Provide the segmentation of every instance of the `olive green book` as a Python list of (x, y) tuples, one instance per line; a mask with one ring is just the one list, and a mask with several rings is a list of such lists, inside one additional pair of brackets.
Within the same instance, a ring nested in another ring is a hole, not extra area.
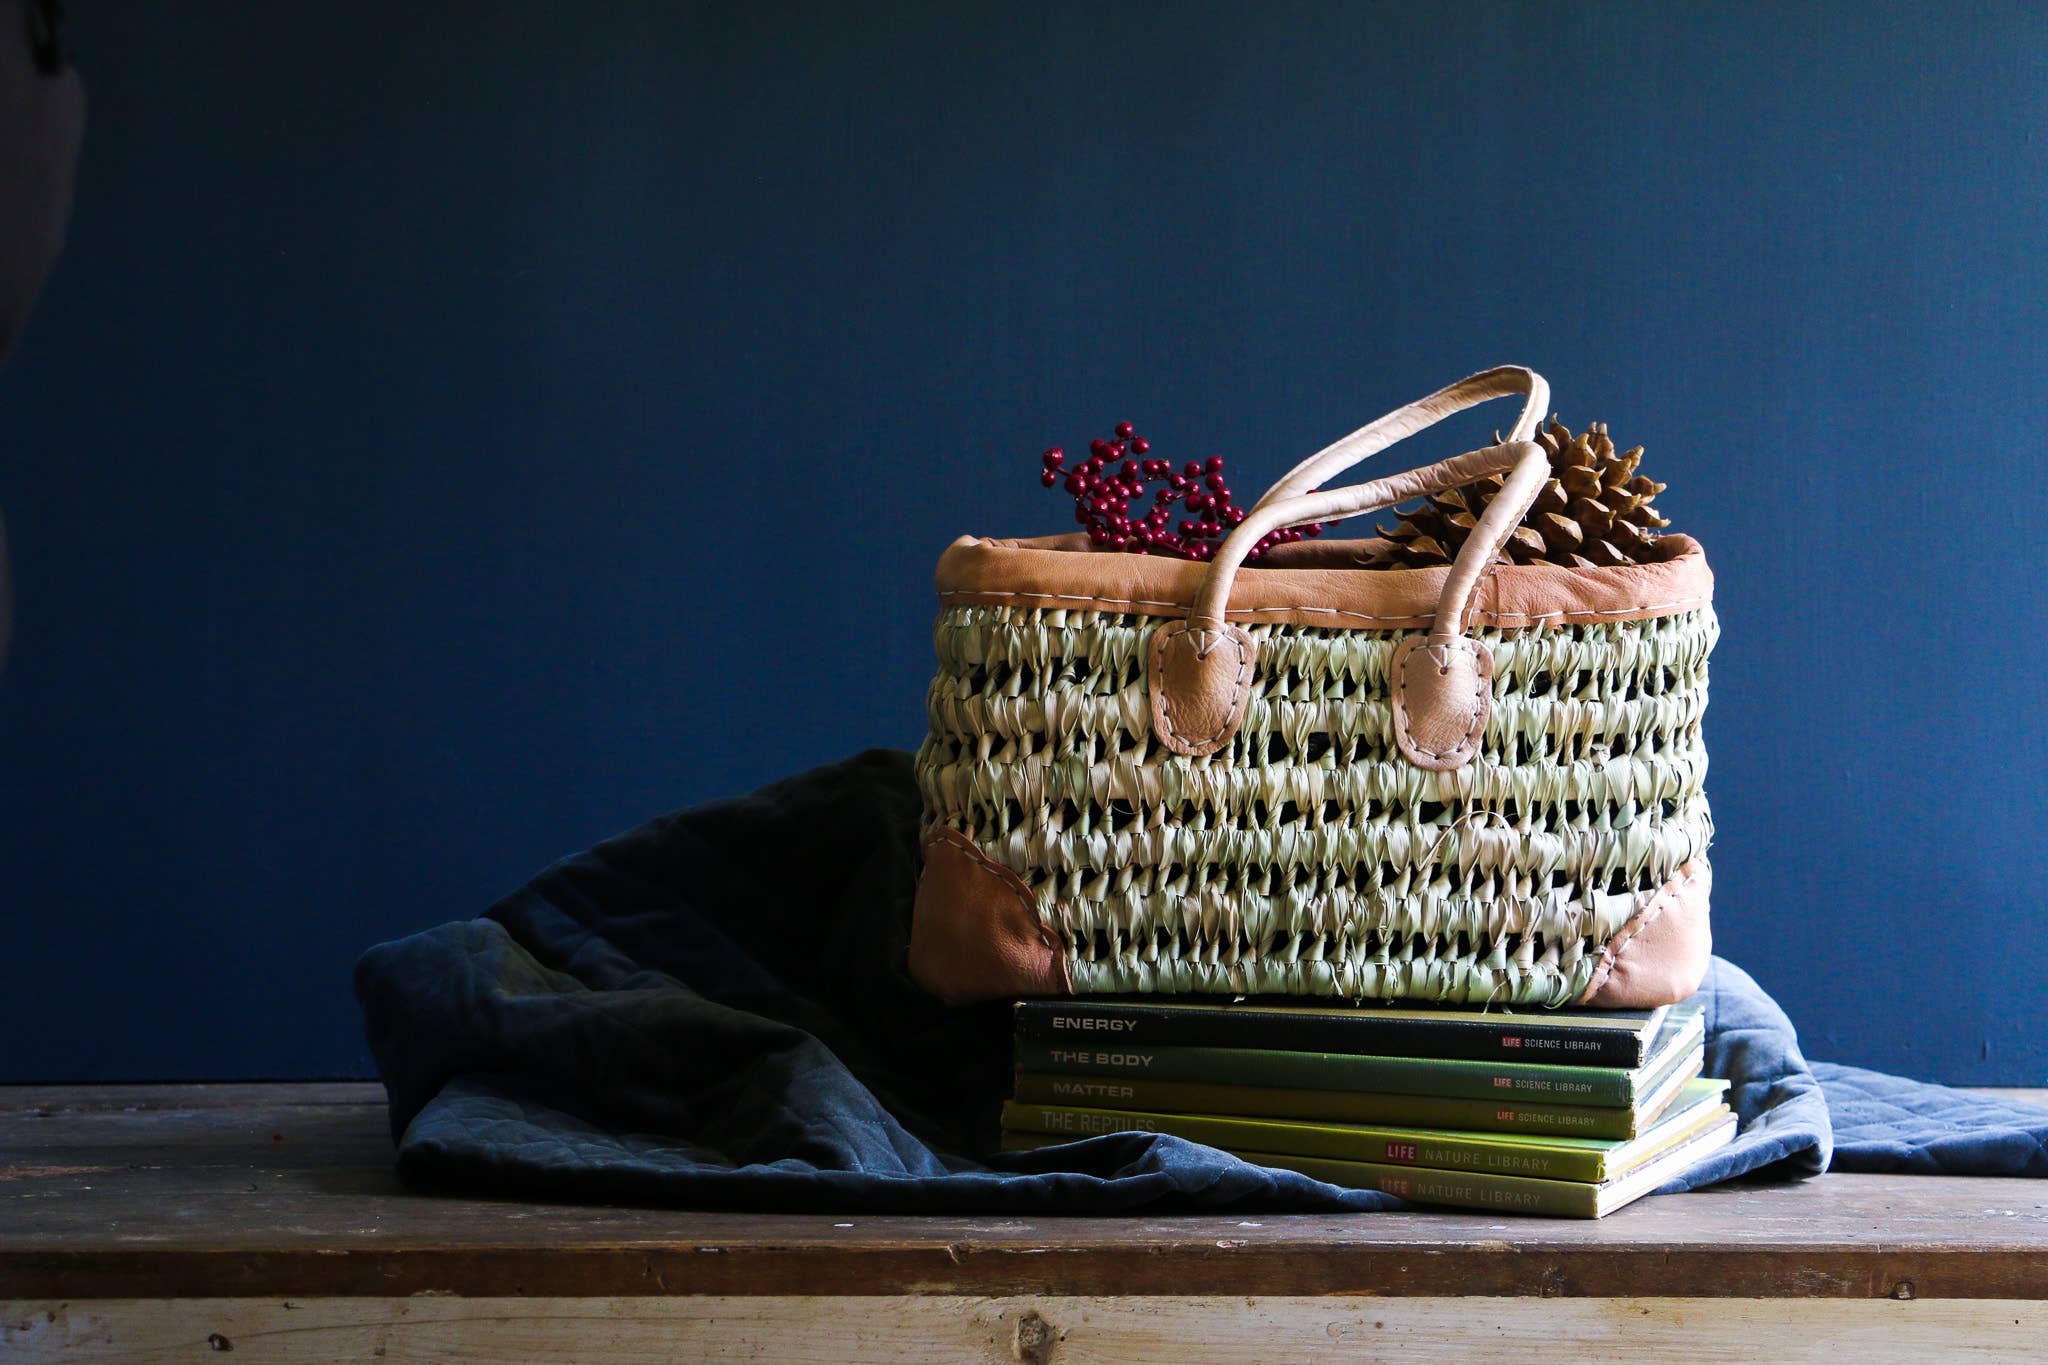
[[(1738, 1119), (1725, 1103), (1709, 1102), (1680, 1107), (1676, 1103), (1635, 1146), (1637, 1164), (1600, 1183), (1481, 1172), (1431, 1169), (1390, 1162), (1369, 1162), (1247, 1149), (1231, 1149), (1236, 1156), (1255, 1164), (1293, 1171), (1344, 1187), (1380, 1190), (1411, 1201), (1555, 1217), (1600, 1218), (1690, 1170), (1700, 1160), (1734, 1139)], [(1006, 1132), (1001, 1146), (1006, 1150), (1029, 1150), (1073, 1140), (1073, 1136)]]
[(1556, 1217), (1599, 1218), (1638, 1199), (1691, 1169), (1701, 1160), (1734, 1139), (1738, 1118), (1724, 1105), (1718, 1105), (1667, 1148), (1634, 1170), (1601, 1184), (1453, 1171), (1416, 1170), (1389, 1165), (1249, 1152), (1236, 1154), (1256, 1164), (1291, 1170), (1325, 1182), (1353, 1188), (1376, 1189), (1415, 1202)]
[(1418, 1095), (1634, 1109), (1643, 1108), (1686, 1055), (1701, 1049), (1704, 1018), (1697, 1004), (1671, 1007), (1644, 1066), (1623, 1068), (1229, 1048), (1123, 1044), (1111, 1042), (1051, 1043), (1019, 1038), (1015, 1045), (1016, 1070), (1033, 1075), (1096, 1076), (1221, 1085)]
[(1701, 1068), (1702, 1050), (1673, 1054), (1674, 1064), (1635, 1107), (1610, 1107), (1529, 1103), (1512, 1099), (1475, 1099), (1365, 1091), (1318, 1090), (1157, 1080), (1149, 1078), (1020, 1073), (1015, 1080), (1014, 1099), (1028, 1104), (1292, 1119), (1613, 1139), (1638, 1137)]
[(1619, 1178), (1673, 1141), (1671, 1134), (1698, 1117), (1698, 1111), (1720, 1104), (1728, 1082), (1702, 1079), (1688, 1082), (1660, 1120), (1639, 1138), (1611, 1140), (1372, 1125), (1040, 1105), (1011, 1101), (1002, 1110), (1002, 1125), (1007, 1130), (1075, 1137), (1114, 1132), (1145, 1131), (1168, 1134), (1233, 1152), (1250, 1151), (1442, 1170), (1456, 1170), (1598, 1184)]

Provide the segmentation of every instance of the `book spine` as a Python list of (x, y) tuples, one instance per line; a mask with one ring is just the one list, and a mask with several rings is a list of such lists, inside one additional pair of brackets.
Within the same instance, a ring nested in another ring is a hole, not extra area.
[(1585, 1183), (1457, 1171), (1415, 1171), (1379, 1164), (1241, 1151), (1239, 1157), (1255, 1164), (1289, 1170), (1342, 1187), (1379, 1190), (1413, 1202), (1513, 1212), (1549, 1217), (1598, 1218), (1598, 1186)]
[(1634, 1137), (1638, 1132), (1636, 1113), (1626, 1108), (1524, 1104), (1517, 1102), (1369, 1092), (1311, 1090), (1166, 1081), (1140, 1077), (1066, 1076), (1024, 1073), (1017, 1076), (1013, 1098), (1024, 1103), (1180, 1113), (1199, 1113), (1400, 1125), (1619, 1140)]
[[(1577, 1182), (1551, 1181), (1468, 1172), (1418, 1171), (1382, 1165), (1244, 1150), (1234, 1154), (1255, 1165), (1293, 1171), (1340, 1187), (1379, 1190), (1414, 1202), (1514, 1212), (1551, 1217), (1598, 1218), (1598, 1187)], [(1004, 1151), (1029, 1151), (1068, 1140), (1036, 1134), (1006, 1133), (1000, 1145)]]
[(1539, 1149), (1497, 1141), (1474, 1140), (1420, 1130), (1385, 1130), (1206, 1115), (1142, 1113), (1101, 1109), (1034, 1105), (1012, 1101), (1005, 1105), (1001, 1119), (1005, 1128), (1078, 1137), (1105, 1133), (1135, 1131), (1162, 1133), (1230, 1151), (1257, 1150), (1432, 1170), (1459, 1170), (1557, 1180), (1597, 1181), (1602, 1178), (1605, 1153), (1599, 1150)]
[(1630, 1068), (1642, 1063), (1644, 1046), (1639, 1035), (1619, 1029), (1547, 1024), (1534, 1029), (1519, 1021), (1390, 1019), (1376, 1016), (1296, 1015), (1253, 1010), (1213, 1010), (1163, 1009), (1139, 1003), (1037, 1000), (1020, 1002), (1013, 1013), (1016, 1036), (1042, 1042), (1078, 1044), (1124, 1044), (1253, 1048), (1285, 1051), (1347, 1053)]
[(1019, 1071), (1063, 1075), (1098, 1075), (1173, 1081), (1301, 1089), (1372, 1091), (1471, 1099), (1535, 1101), (1599, 1107), (1631, 1107), (1635, 1097), (1635, 1073), (1609, 1068), (1556, 1067), (1314, 1053), (1264, 1052), (1245, 1049), (1046, 1043), (1019, 1039), (1015, 1045), (1015, 1064)]

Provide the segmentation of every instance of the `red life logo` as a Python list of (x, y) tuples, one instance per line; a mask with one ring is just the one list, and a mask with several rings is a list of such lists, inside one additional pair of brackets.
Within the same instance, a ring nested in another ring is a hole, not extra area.
[(1508, 1048), (1521, 1048), (1523, 1040), (1517, 1036), (1508, 1036), (1502, 1038), (1502, 1046)]
[(1496, 1117), (1497, 1121), (1506, 1122), (1512, 1122), (1516, 1117), (1516, 1111), (1509, 1109), (1496, 1110)]
[(1504, 1076), (1497, 1076), (1493, 1078), (1493, 1088), (1511, 1089), (1513, 1085), (1512, 1077)]
[(1388, 1142), (1385, 1148), (1387, 1160), (1412, 1163), (1418, 1159), (1418, 1145), (1410, 1142)]
[(1400, 1197), (1408, 1197), (1410, 1190), (1410, 1183), (1406, 1178), (1386, 1177), (1379, 1181), (1381, 1191)]

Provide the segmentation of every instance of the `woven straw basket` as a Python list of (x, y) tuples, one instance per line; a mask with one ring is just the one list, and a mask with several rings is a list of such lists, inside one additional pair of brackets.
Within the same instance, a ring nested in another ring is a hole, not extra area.
[[(938, 673), (928, 697), (930, 733), (917, 758), (926, 832), (909, 958), (913, 976), (947, 1001), (1092, 992), (1196, 992), (1535, 1004), (1649, 1005), (1682, 999), (1698, 986), (1708, 955), (1709, 817), (1701, 727), (1716, 623), (1703, 551), (1687, 536), (1660, 537), (1651, 563), (1595, 568), (1506, 565), (1498, 553), (1547, 478), (1547, 456), (1530, 438), (1548, 407), (1548, 385), (1528, 369), (1505, 367), (1473, 376), (1367, 426), (1300, 464), (1267, 493), (1208, 563), (1093, 551), (1081, 534), (1025, 541), (959, 539), (939, 561)], [(1240, 564), (1269, 529), (1355, 515), (1503, 472), (1507, 481), (1450, 568), (1367, 569), (1361, 541), (1307, 540), (1274, 548), (1255, 569)], [(1463, 407), (1511, 395), (1526, 399), (1509, 439), (1375, 483), (1310, 492), (1361, 460)]]

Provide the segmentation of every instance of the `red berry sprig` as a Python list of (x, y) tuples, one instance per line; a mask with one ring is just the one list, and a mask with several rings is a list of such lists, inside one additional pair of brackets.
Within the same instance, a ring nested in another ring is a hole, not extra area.
[[(1177, 471), (1170, 460), (1151, 457), (1151, 444), (1127, 421), (1116, 424), (1112, 439), (1091, 441), (1089, 458), (1068, 469), (1064, 450), (1055, 447), (1042, 454), (1041, 486), (1061, 486), (1075, 498), (1075, 520), (1086, 529), (1092, 545), (1099, 549), (1206, 561), (1248, 513), (1233, 503), (1222, 456), (1184, 463)], [(1323, 523), (1268, 531), (1245, 558), (1247, 563), (1258, 559), (1273, 546), (1320, 535)], [(1134, 514), (1151, 488), (1151, 509)]]

